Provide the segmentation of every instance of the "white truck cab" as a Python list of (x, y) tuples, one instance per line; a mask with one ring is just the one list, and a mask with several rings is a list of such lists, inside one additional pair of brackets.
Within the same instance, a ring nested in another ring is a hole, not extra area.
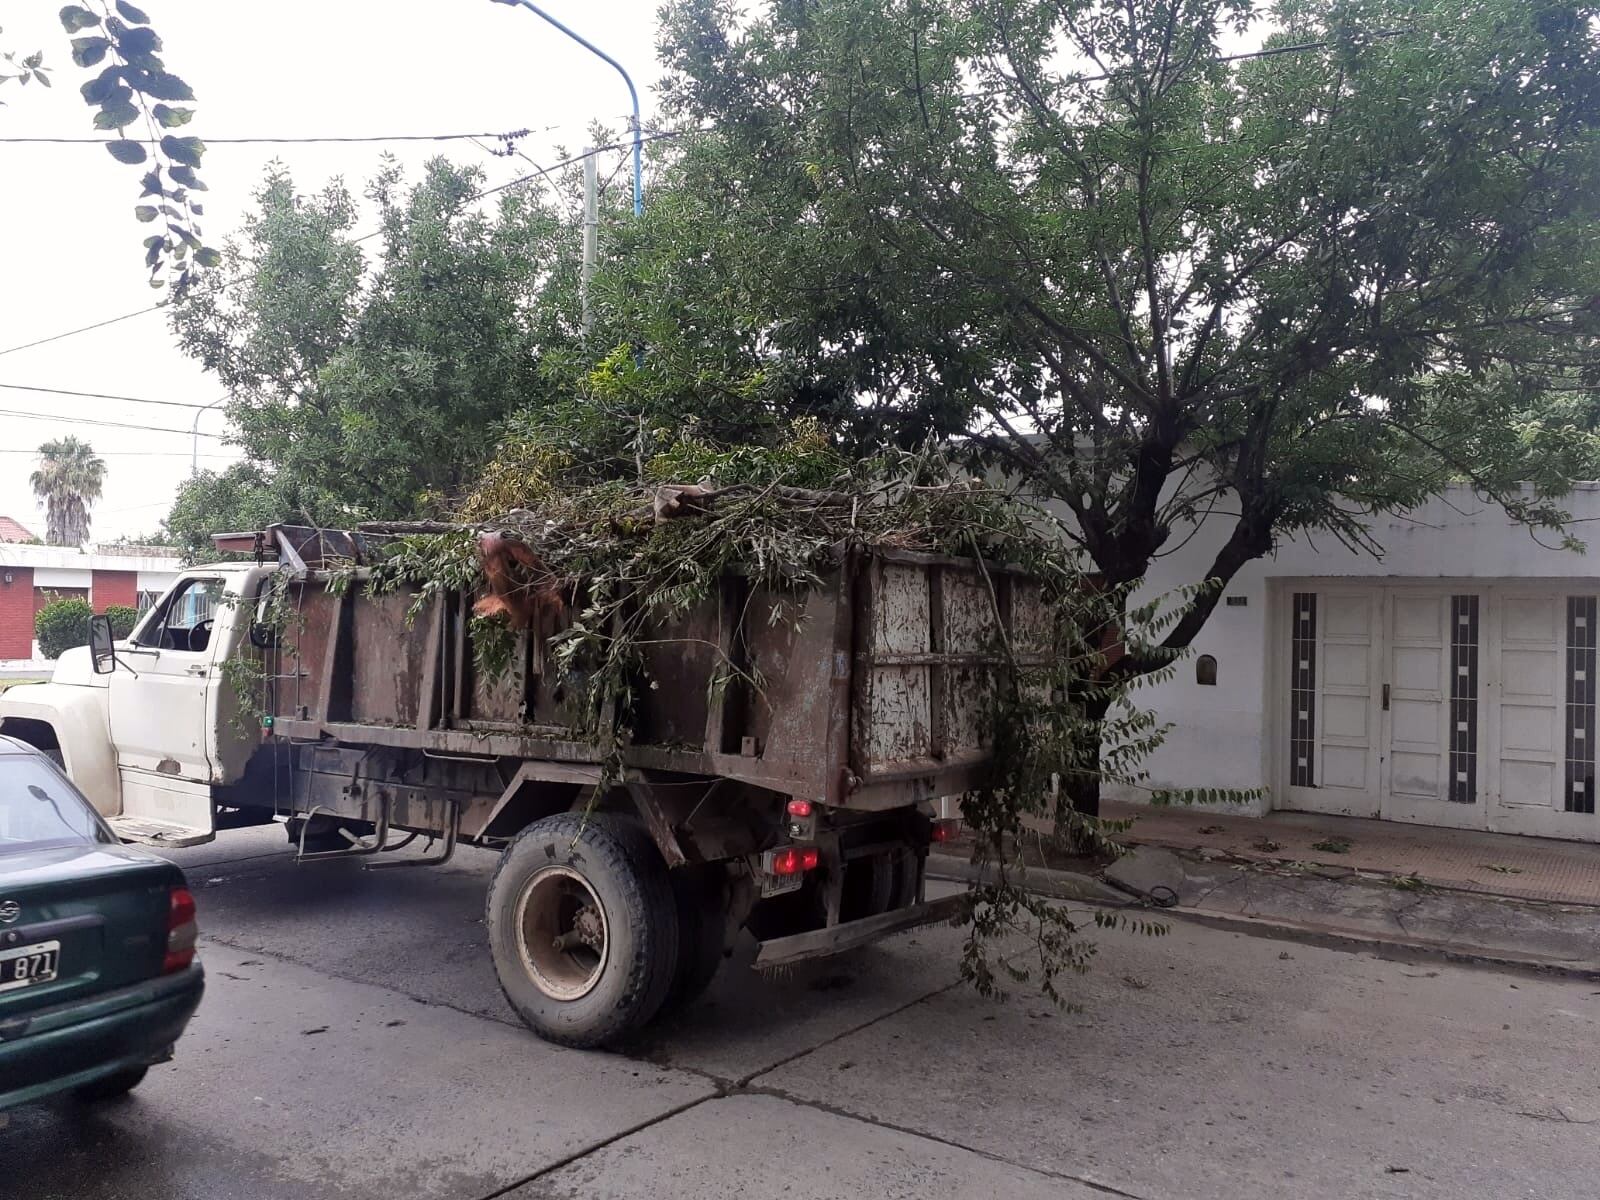
[(62, 653), (49, 683), (15, 686), (0, 695), (0, 731), (52, 753), (122, 839), (168, 846), (194, 845), (214, 838), (214, 803), (220, 790), (239, 781), (261, 737), (223, 664), (253, 652), (250, 636), (262, 584), (277, 566), (232, 563), (192, 568), (141, 619), (127, 639), (114, 643), (114, 659), (96, 661), (87, 645)]

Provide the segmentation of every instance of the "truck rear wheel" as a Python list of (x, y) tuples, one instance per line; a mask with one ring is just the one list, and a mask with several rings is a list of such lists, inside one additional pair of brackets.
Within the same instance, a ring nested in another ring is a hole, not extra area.
[(677, 906), (679, 941), (678, 963), (663, 1008), (664, 1012), (680, 1011), (700, 996), (712, 982), (725, 956), (726, 918), (720, 869), (685, 866), (671, 872), (671, 883)]
[(561, 813), (533, 823), (506, 848), (490, 884), (485, 908), (490, 947), (502, 991), (522, 1019), (543, 1038), (564, 1045), (585, 1048), (614, 1045), (646, 1024), (659, 1011), (676, 971), (679, 933), (676, 903), (666, 867), (650, 842), (633, 822), (608, 813)]

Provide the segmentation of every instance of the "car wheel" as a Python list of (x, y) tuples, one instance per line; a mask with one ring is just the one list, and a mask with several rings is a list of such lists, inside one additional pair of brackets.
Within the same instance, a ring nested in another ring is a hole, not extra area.
[(126, 1094), (141, 1083), (147, 1074), (148, 1068), (142, 1066), (126, 1069), (100, 1078), (76, 1088), (73, 1094), (78, 1100), (90, 1103), (111, 1100)]
[(609, 813), (561, 813), (533, 823), (506, 847), (490, 884), (485, 907), (491, 953), (502, 990), (517, 1013), (539, 1035), (557, 1044), (585, 1048), (615, 1045), (650, 1021), (661, 1008), (677, 968), (679, 927), (673, 891), (664, 862), (636, 823)]

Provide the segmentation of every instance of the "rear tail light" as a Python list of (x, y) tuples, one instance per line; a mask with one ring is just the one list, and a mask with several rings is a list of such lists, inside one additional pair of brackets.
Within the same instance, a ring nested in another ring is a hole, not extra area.
[(195, 956), (198, 931), (195, 901), (189, 889), (180, 886), (172, 889), (169, 896), (169, 910), (167, 924), (167, 941), (162, 973), (168, 974), (183, 970), (190, 966)]
[(777, 876), (792, 876), (816, 869), (820, 862), (820, 850), (814, 846), (789, 846), (776, 850), (767, 852), (765, 865), (768, 873)]
[(937, 820), (932, 823), (930, 839), (933, 843), (944, 843), (954, 840), (960, 832), (961, 823), (960, 819), (950, 819), (946, 820)]

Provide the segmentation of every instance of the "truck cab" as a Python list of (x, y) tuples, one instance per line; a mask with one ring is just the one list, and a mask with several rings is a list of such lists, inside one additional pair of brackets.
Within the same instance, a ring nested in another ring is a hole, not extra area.
[(214, 838), (216, 803), (241, 781), (260, 738), (259, 720), (252, 717), (227, 664), (251, 661), (251, 634), (262, 585), (277, 566), (231, 563), (193, 568), (183, 574), (123, 640), (97, 662), (88, 646), (65, 651), (48, 683), (16, 686), (0, 695), (0, 733), (34, 745), (57, 760), (121, 839), (165, 846), (189, 846)]

